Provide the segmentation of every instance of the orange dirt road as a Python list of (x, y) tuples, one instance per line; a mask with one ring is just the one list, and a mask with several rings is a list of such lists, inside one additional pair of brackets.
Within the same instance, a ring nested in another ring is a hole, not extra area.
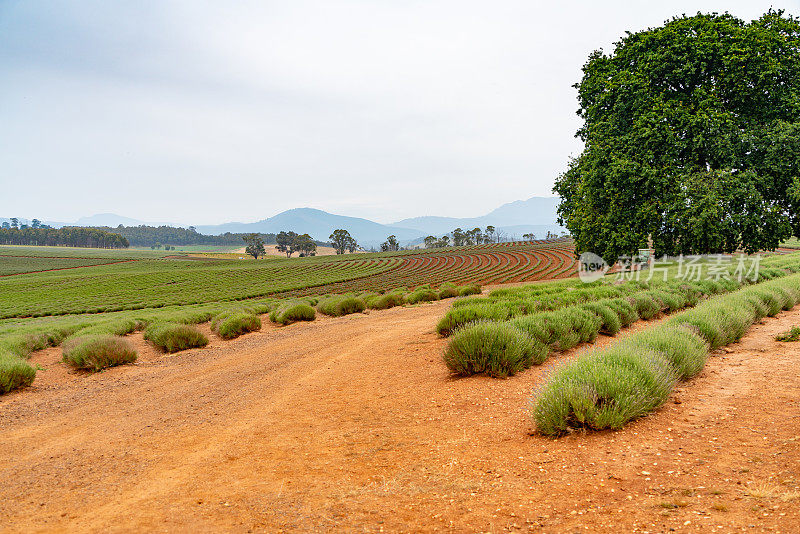
[(757, 325), (743, 341), (712, 357), (702, 375), (679, 388), (664, 409), (617, 432), (581, 433), (554, 440), (535, 435), (525, 409), (532, 390), (568, 353), (508, 380), (449, 378), (440, 356), (444, 343), (432, 330), (449, 301), (277, 328), (266, 323), (263, 330), (226, 343), (214, 338), (208, 348), (168, 356), (155, 353), (137, 336), (130, 336), (140, 349), (140, 362), (92, 375), (73, 373), (60, 362), (60, 348), (37, 353), (33, 361), (43, 366), (33, 387), (0, 397), (0, 532), (274, 532), (279, 531), (416, 532), (420, 531), (663, 532), (800, 531), (800, 343), (776, 343), (773, 335), (800, 323), (800, 307)]

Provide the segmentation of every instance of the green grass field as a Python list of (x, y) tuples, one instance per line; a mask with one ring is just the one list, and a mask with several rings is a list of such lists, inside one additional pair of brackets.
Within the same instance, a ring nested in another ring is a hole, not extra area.
[(142, 260), (65, 270), (16, 275), (0, 278), (0, 318), (71, 314), (94, 313), (256, 298), (282, 292), (339, 282), (376, 274), (388, 267), (384, 265), (369, 263), (321, 261), (304, 258), (252, 262), (236, 260)]
[(142, 249), (103, 249), (76, 247), (23, 246), (15, 245), (0, 245), (0, 256), (12, 256), (26, 258), (101, 258), (114, 260), (160, 258), (171, 255), (173, 251)]
[(781, 247), (785, 248), (800, 249), (800, 239), (796, 238), (792, 238), (781, 244)]
[(199, 252), (218, 253), (232, 253), (243, 248), (244, 244), (240, 246), (208, 245), (175, 245), (172, 250), (166, 251), (159, 249), (154, 250), (149, 247), (131, 247), (127, 250), (149, 252), (161, 252), (165, 254), (170, 254), (184, 252), (195, 253)]

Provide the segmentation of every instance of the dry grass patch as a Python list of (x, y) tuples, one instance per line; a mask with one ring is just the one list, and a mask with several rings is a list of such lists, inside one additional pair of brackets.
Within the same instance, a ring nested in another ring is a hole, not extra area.
[(82, 336), (69, 339), (63, 346), (63, 361), (74, 368), (95, 372), (110, 367), (134, 362), (137, 358), (137, 353), (128, 341), (120, 337), (105, 335), (93, 335), (89, 336)]

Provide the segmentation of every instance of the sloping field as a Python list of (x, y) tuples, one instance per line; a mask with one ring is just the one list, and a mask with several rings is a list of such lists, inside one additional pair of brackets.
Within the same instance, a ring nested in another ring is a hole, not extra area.
[[(34, 247), (0, 247), (0, 274), (13, 274), (0, 278), (0, 319), (6, 318), (104, 312), (249, 299), (270, 296), (290, 296), (372, 290), (388, 290), (399, 286), (438, 285), (444, 282), (489, 284), (565, 277), (577, 273), (570, 240), (557, 240), (526, 243), (508, 243), (427, 251), (418, 250), (379, 254), (362, 254), (286, 259), (272, 258), (255, 261), (231, 260), (189, 260), (178, 257), (162, 258), (142, 252), (118, 251), (84, 252), (87, 257), (66, 256), (63, 249), (52, 249), (52, 257)], [(27, 259), (19, 256), (22, 252), (30, 255)], [(96, 261), (108, 265), (93, 265)]]
[[(474, 283), (486, 285), (562, 278), (577, 275), (577, 266), (571, 241), (559, 240), (530, 243), (506, 243), (411, 253), (390, 257), (377, 256), (354, 260), (356, 264), (376, 263), (390, 267), (377, 275), (326, 286), (325, 292), (341, 293), (355, 291), (389, 289), (402, 286), (411, 287), (422, 284), (438, 285), (446, 281), (462, 284)], [(309, 294), (307, 290), (291, 292), (293, 294)]]

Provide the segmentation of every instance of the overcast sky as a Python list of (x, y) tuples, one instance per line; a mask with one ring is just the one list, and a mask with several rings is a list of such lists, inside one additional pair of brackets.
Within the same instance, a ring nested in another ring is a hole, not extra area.
[(798, 0), (777, 3), (752, 0), (653, 2), (612, 1), (558, 2), (510, 1), (302, 1), (75, 1), (0, 0), (0, 215), (71, 222), (84, 215), (109, 212), (150, 221), (202, 224), (259, 220), (293, 207), (310, 207), (387, 222), (420, 215), (478, 216), (508, 201), (550, 195), (554, 180), (581, 148), (573, 134), (579, 125), (574, 84), (589, 53), (598, 47), (608, 50), (623, 33), (657, 25), (675, 14), (726, 10), (749, 21), (773, 6), (800, 15)]

